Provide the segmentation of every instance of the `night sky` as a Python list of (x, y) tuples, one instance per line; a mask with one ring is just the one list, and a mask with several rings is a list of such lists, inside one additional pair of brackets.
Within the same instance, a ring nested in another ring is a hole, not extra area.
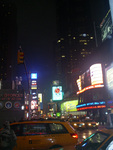
[(25, 55), (25, 61), (27, 68), (27, 70), (33, 72), (37, 72), (39, 76), (39, 81), (42, 88), (44, 88), (50, 85), (54, 79), (54, 68), (53, 59), (54, 61), (53, 54), (53, 43), (56, 39), (56, 16), (55, 1), (53, 0), (16, 0), (17, 10), (17, 15), (18, 35), (18, 46), (21, 45)]
[[(25, 61), (27, 68), (28, 71), (34, 72), (36, 71), (39, 75), (39, 81), (42, 88), (46, 88), (50, 87), (51, 84), (54, 79), (55, 72), (54, 59), (53, 55), (54, 53), (53, 42), (56, 41), (56, 8), (55, 4), (56, 0), (16, 0), (17, 10), (18, 39), (17, 46), (21, 45), (25, 55)], [(107, 7), (106, 4), (106, 0), (91, 0), (90, 2), (92, 6), (91, 8), (93, 17), (93, 20), (97, 22), (96, 26), (97, 25), (101, 24), (100, 23), (101, 18), (98, 17), (98, 12), (102, 18), (102, 15), (105, 7)], [(21, 71), (21, 67), (20, 65), (20, 69)]]

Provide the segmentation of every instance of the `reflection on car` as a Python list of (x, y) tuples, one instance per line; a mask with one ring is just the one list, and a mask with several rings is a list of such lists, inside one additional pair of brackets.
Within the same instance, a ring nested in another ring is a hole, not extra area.
[(74, 129), (69, 123), (69, 122), (54, 120), (38, 120), (32, 121), (34, 120), (30, 121), (15, 122), (11, 124), (11, 128), (15, 131), (17, 138), (17, 146), (13, 149), (16, 150), (29, 150), (33, 149), (44, 150), (52, 148), (61, 147), (68, 145), (76, 145), (78, 141), (78, 136)]
[(113, 148), (113, 129), (109, 129), (105, 128), (104, 129), (96, 132), (90, 136), (82, 142), (76, 145), (75, 148), (76, 146), (75, 150), (112, 150)]

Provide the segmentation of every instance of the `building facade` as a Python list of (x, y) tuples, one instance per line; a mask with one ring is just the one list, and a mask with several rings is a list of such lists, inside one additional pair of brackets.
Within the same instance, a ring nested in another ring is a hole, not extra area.
[(96, 46), (95, 41), (94, 25), (91, 16), (90, 5), (89, 1), (79, 0), (78, 1), (72, 0), (57, 0), (56, 3), (57, 7), (56, 11), (57, 17), (57, 22), (56, 20), (57, 26), (57, 33), (56, 52), (56, 61), (57, 79), (62, 82), (64, 88), (65, 94), (67, 91), (71, 94), (76, 90), (75, 83), (76, 76), (78, 75), (82, 68), (84, 62), (84, 67), (85, 65), (86, 67), (88, 58), (92, 55)]
[(0, 21), (1, 19), (0, 28), (0, 80), (4, 80), (11, 81), (13, 76), (14, 66), (15, 63), (14, 63), (17, 58), (16, 49), (17, 49), (16, 45), (17, 39), (17, 10), (15, 4), (9, 0), (1, 0), (0, 3)]

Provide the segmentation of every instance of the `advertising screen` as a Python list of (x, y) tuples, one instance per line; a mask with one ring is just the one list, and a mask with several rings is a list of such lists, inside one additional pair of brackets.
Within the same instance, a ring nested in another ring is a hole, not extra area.
[(106, 73), (106, 77), (107, 87), (109, 93), (112, 98), (113, 98), (113, 63), (105, 69)]
[(112, 24), (113, 26), (113, 0), (109, 0), (109, 3), (111, 12)]
[(36, 100), (32, 100), (31, 103), (31, 107), (32, 111), (33, 109), (37, 109), (38, 108), (37, 101)]
[(79, 80), (78, 78), (77, 83), (79, 91), (76, 93), (79, 94), (87, 90), (95, 88), (99, 88), (104, 87), (103, 82), (103, 77), (102, 66), (99, 62), (98, 64), (95, 64), (90, 67), (87, 71), (80, 76), (79, 75)]
[(63, 97), (62, 86), (53, 86), (52, 89), (52, 100), (54, 101), (58, 101), (63, 100)]
[(37, 73), (31, 73), (31, 79), (37, 79)]
[(76, 105), (77, 107), (78, 103), (78, 100), (71, 100), (73, 101), (68, 101), (61, 104), (61, 111), (65, 111), (68, 112), (71, 111), (69, 112), (77, 111)]
[(103, 41), (107, 39), (107, 38), (111, 38), (112, 32), (112, 23), (111, 14), (111, 10), (109, 10), (106, 15), (103, 19), (100, 25), (101, 33), (102, 42)]
[(99, 84), (103, 84), (103, 77), (102, 68), (101, 64), (95, 64), (91, 66), (90, 69), (91, 85)]

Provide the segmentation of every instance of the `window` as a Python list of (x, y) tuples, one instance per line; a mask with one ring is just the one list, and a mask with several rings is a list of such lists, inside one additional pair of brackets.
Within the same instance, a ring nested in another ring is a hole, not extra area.
[(16, 136), (22, 136), (22, 124), (17, 124), (15, 125), (11, 125), (11, 129), (13, 129), (14, 133), (15, 131)]
[(99, 149), (99, 147), (109, 136), (109, 134), (106, 134), (101, 132), (97, 132), (93, 134), (89, 137), (83, 141), (82, 146), (83, 148), (84, 146), (84, 149), (92, 150), (96, 150), (98, 147)]
[(55, 134), (64, 133), (68, 133), (68, 132), (65, 127), (61, 124), (60, 124), (52, 123), (54, 124), (49, 124), (50, 129), (51, 133), (55, 133), (53, 134), (57, 133)]
[(24, 124), (23, 129), (23, 134), (26, 135), (43, 135), (47, 134), (46, 124), (38, 123), (34, 123), (36, 124)]

